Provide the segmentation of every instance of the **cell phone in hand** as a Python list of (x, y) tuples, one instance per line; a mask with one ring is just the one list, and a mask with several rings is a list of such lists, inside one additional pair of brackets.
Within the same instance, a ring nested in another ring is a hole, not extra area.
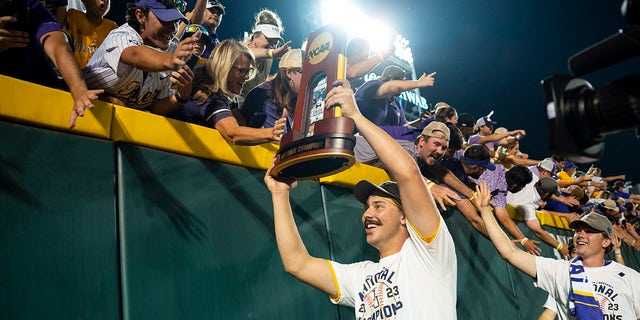
[(29, 8), (26, 0), (7, 0), (4, 6), (0, 12), (0, 16), (13, 16), (18, 20), (15, 22), (6, 24), (3, 29), (10, 30), (28, 31)]
[(198, 55), (192, 54), (190, 58), (186, 63), (187, 66), (193, 71), (199, 59)]

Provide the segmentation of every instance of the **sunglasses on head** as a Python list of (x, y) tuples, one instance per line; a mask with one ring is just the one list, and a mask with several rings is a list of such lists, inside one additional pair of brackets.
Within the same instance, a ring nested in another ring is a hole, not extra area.
[(160, 0), (158, 1), (169, 8), (172, 7), (177, 9), (181, 12), (184, 13), (186, 10), (187, 6), (187, 2), (182, 0)]

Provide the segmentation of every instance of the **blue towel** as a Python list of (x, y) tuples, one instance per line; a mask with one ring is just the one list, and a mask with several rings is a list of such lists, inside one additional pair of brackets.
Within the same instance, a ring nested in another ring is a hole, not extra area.
[(593, 287), (586, 274), (580, 257), (575, 257), (570, 263), (570, 273), (571, 287), (569, 291), (569, 302), (570, 314), (574, 316), (579, 320), (603, 320), (603, 314), (599, 306), (597, 299), (593, 293)]

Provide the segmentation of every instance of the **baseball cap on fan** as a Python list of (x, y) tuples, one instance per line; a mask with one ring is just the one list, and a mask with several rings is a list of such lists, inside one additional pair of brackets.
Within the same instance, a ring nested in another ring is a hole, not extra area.
[(550, 172), (553, 172), (554, 166), (554, 161), (550, 158), (545, 158), (538, 163), (538, 167)]
[(594, 212), (592, 212), (583, 216), (581, 219), (572, 221), (569, 225), (570, 227), (575, 229), (585, 225), (602, 232), (609, 238), (611, 238), (613, 233), (612, 229), (612, 225), (610, 221), (606, 217)]
[(150, 9), (157, 18), (162, 21), (166, 22), (179, 20), (183, 22), (188, 24), (189, 22), (187, 18), (180, 12), (186, 10), (186, 2), (179, 0), (140, 0), (135, 2), (135, 4), (129, 4), (139, 8), (146, 8)]
[(463, 113), (458, 115), (458, 126), (461, 127), (473, 127), (475, 122), (475, 120), (473, 116), (471, 114), (467, 113)]
[(279, 68), (303, 68), (303, 60), (305, 56), (305, 52), (300, 49), (291, 49), (285, 53), (282, 57), (279, 62)]
[(476, 125), (477, 127), (488, 126), (492, 127), (498, 123), (492, 120), (489, 115), (484, 117), (481, 117), (481, 118), (477, 120)]
[(219, 1), (215, 0), (208, 0), (207, 2), (206, 9), (210, 9), (215, 8), (219, 10), (222, 15), (226, 14), (225, 13), (225, 8)]
[(275, 25), (266, 23), (264, 24), (260, 24), (256, 25), (253, 29), (253, 32), (259, 32), (263, 33), (266, 38), (273, 39), (277, 39), (281, 42), (284, 40), (281, 36), (281, 31), (279, 27)]
[(437, 121), (432, 121), (422, 130), (421, 134), (424, 136), (437, 138), (442, 139), (449, 141), (450, 139), (450, 129), (444, 123)]

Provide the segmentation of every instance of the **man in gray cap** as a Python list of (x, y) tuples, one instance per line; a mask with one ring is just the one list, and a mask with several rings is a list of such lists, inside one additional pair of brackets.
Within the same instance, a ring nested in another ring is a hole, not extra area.
[(570, 225), (575, 231), (572, 241), (574, 242), (577, 256), (570, 260), (558, 260), (532, 255), (516, 248), (504, 234), (498, 225), (489, 204), (490, 193), (486, 185), (481, 185), (478, 189), (477, 203), (491, 240), (502, 258), (521, 271), (535, 279), (537, 286), (548, 292), (562, 309), (558, 312), (562, 319), (640, 319), (640, 273), (630, 268), (613, 261), (605, 260), (605, 254), (613, 249), (612, 236), (612, 226), (606, 217), (595, 213), (588, 213), (580, 219), (573, 221)]
[(397, 319), (456, 319), (456, 297), (457, 265), (454, 243), (445, 223), (437, 208), (413, 158), (393, 139), (359, 112), (347, 80), (336, 82), (346, 87), (336, 86), (327, 93), (325, 106), (341, 105), (344, 116), (353, 119), (359, 131), (368, 141), (397, 182), (390, 181), (377, 185), (365, 180), (358, 183), (354, 188), (354, 196), (365, 205), (361, 220), (367, 243), (376, 248), (381, 256), (379, 262), (366, 261), (357, 263), (345, 264), (311, 256), (307, 250), (296, 227), (288, 195), (295, 186), (293, 181), (277, 181), (268, 170), (264, 180), (272, 195), (276, 241), (285, 270), (300, 280), (326, 293), (334, 303), (353, 307), (357, 319), (370, 319), (383, 317)]

